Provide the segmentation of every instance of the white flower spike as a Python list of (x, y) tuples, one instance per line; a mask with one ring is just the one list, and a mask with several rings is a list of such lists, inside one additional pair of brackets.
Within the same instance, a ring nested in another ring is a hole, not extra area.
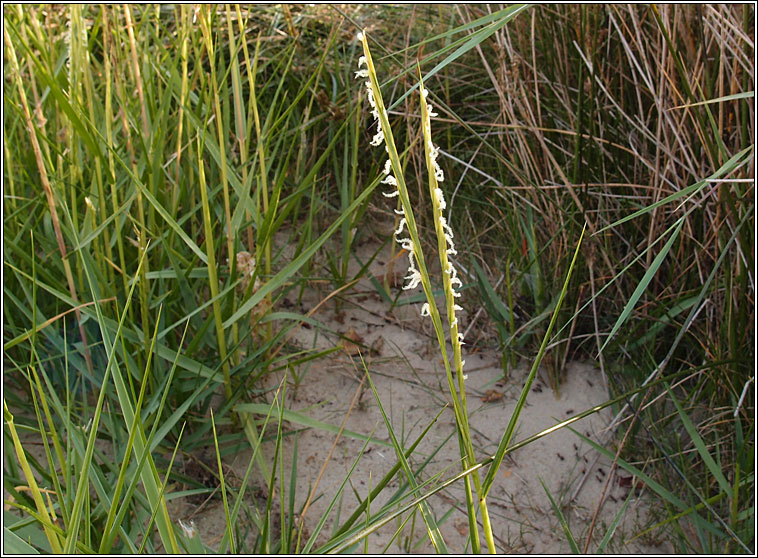
[[(377, 125), (377, 131), (370, 142), (371, 146), (378, 146), (385, 142), (385, 150), (389, 155), (389, 148), (385, 141), (384, 131), (382, 127), (376, 95), (370, 76), (371, 65), (367, 54), (358, 59), (358, 69), (355, 73), (355, 78), (370, 78), (364, 82), (367, 92), (368, 103), (371, 108), (371, 113)], [(415, 247), (410, 238), (398, 238), (408, 225), (407, 217), (402, 217), (399, 222), (397, 228), (394, 232), (395, 239), (402, 248), (408, 252), (409, 264), (408, 275), (404, 278), (409, 281), (402, 289), (407, 290), (415, 288), (420, 284), (422, 277), (415, 264)], [(386, 198), (393, 198), (400, 195), (397, 178), (392, 173), (392, 165), (391, 160), (387, 158), (383, 170), (385, 177), (380, 183), (396, 187), (390, 192), (381, 192)], [(362, 31), (355, 36), (359, 41), (364, 42), (365, 37)], [(422, 310), (422, 315), (430, 315), (428, 303)], [(398, 215), (405, 215), (404, 210), (394, 210)]]

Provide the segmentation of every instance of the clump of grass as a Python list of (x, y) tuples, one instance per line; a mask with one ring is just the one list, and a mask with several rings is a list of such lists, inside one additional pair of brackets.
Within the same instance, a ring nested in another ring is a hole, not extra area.
[[(539, 366), (567, 289), (573, 262), (542, 344), (515, 410), (504, 433), (484, 483), (482, 483), (476, 461), (468, 419), (464, 368), (465, 362), (462, 357), (463, 334), (459, 332), (456, 310), (463, 310), (455, 301), (461, 295), (457, 290), (462, 284), (449, 257), (457, 254), (453, 239), (453, 232), (442, 212), (447, 206), (444, 195), (438, 184), (444, 180), (444, 174), (437, 161), (439, 150), (433, 143), (431, 135), (431, 117), (436, 115), (427, 100), (429, 93), (421, 79), (419, 86), (421, 114), (421, 124), (432, 212), (446, 308), (447, 330), (453, 350), (451, 366), (447, 350), (448, 339), (433, 292), (430, 275), (424, 257), (420, 238), (403, 171), (368, 44), (367, 36), (361, 31), (357, 37), (363, 46), (364, 56), (360, 57), (356, 77), (369, 79), (365, 83), (372, 114), (377, 123), (377, 131), (370, 143), (375, 146), (385, 145), (388, 158), (383, 169), (385, 177), (381, 182), (395, 188), (383, 194), (389, 198), (399, 197), (399, 208), (394, 211), (402, 217), (394, 234), (397, 241), (408, 254), (409, 270), (403, 290), (410, 290), (421, 284), (427, 299), (422, 307), (421, 315), (431, 317), (442, 356), (454, 412), (463, 468), (472, 472), (464, 479), (472, 549), (478, 554), (481, 550), (474, 494), (481, 514), (485, 539), (489, 553), (496, 553), (492, 529), (486, 502), (486, 496), (511, 441), (519, 415)], [(428, 511), (422, 508), (422, 515), (427, 525), (432, 542), (438, 551), (443, 550), (442, 542)], [(406, 226), (408, 230), (408, 238), (400, 237)], [(579, 247), (573, 256), (575, 262)], [(398, 450), (398, 456), (402, 459), (402, 452)]]
[[(290, 331), (312, 317), (276, 309), (281, 297), (310, 289), (312, 278), (341, 290), (356, 280), (346, 272), (374, 188), (415, 169), (419, 190), (397, 188), (396, 229), (409, 258), (408, 287), (421, 285), (445, 362), (464, 471), (433, 489), (412, 485), (409, 461), (416, 445), (401, 450), (391, 470), (318, 550), (353, 550), (366, 535), (420, 507), (443, 486), (464, 482), (472, 537), (478, 537), (477, 516), (501, 459), (522, 444), (511, 444), (518, 413), (508, 423), (495, 456), (477, 459), (468, 437), (462, 340), (455, 307), (482, 301), (496, 328), (504, 369), (537, 353), (527, 380), (533, 380), (542, 355), (557, 394), (568, 358), (596, 358), (626, 427), (616, 449), (597, 448), (652, 489), (662, 504), (660, 521), (638, 535), (670, 533), (679, 550), (730, 552), (753, 545), (754, 321), (754, 78), (751, 6), (514, 6), (494, 12), (463, 5), (443, 7), (415, 6), (349, 9), (326, 7), (17, 6), (7, 12), (3, 31), (8, 70), (4, 135), (4, 433), (10, 438), (3, 485), (22, 518), (7, 526), (6, 539), (17, 551), (208, 551), (198, 534), (167, 515), (165, 501), (185, 494), (172, 492), (175, 451), (194, 452), (214, 437), (218, 457), (244, 444), (253, 451), (242, 486), (224, 485), (228, 532), (215, 551), (317, 549), (295, 518), (296, 457), (288, 486), (282, 485), (282, 421), (324, 427), (286, 409), (282, 390), (269, 394), (271, 405), (251, 402), (264, 375), (330, 352), (286, 353)], [(371, 32), (393, 79), (371, 88), (397, 86), (388, 114), (376, 109), (385, 139), (394, 131), (388, 171), (359, 189), (359, 176), (383, 170), (362, 154), (359, 85), (351, 79), (361, 44), (339, 40), (349, 22), (381, 21)], [(402, 506), (380, 508), (373, 502), (396, 474), (406, 474)], [(251, 477), (260, 473), (268, 493), (261, 504), (243, 499)], [(422, 259), (427, 232), (444, 272), (436, 279)], [(314, 258), (336, 233), (343, 243), (325, 268)], [(262, 442), (272, 420), (276, 423), (274, 466), (262, 454)], [(489, 343), (487, 328), (471, 328), (465, 340), (480, 347)], [(404, 105), (408, 127), (390, 130), (389, 115)], [(27, 440), (41, 440), (46, 459), (34, 459)], [(446, 292), (443, 312), (431, 292), (437, 280)], [(249, 545), (236, 519), (245, 516), (254, 535)], [(427, 200), (428, 215), (412, 211), (413, 197)], [(452, 228), (469, 249), (453, 254)], [(438, 113), (432, 139), (428, 87)], [(574, 248), (586, 221), (589, 233), (580, 252)], [(254, 266), (233, 265), (246, 252)], [(574, 269), (573, 288), (560, 281)], [(394, 32), (400, 19), (408, 33)]]
[[(574, 233), (586, 219), (590, 234), (579, 260), (577, 288), (569, 290), (560, 331), (547, 352), (548, 373), (557, 391), (567, 358), (588, 358), (599, 362), (599, 378), (614, 394), (671, 373), (688, 376), (684, 409), (695, 416), (713, 416), (700, 422), (699, 434), (708, 433), (710, 452), (729, 454), (719, 466), (742, 478), (744, 437), (752, 431), (754, 336), (752, 236), (748, 232), (754, 225), (754, 78), (752, 30), (755, 10), (741, 6), (620, 7), (621, 6), (537, 6), (468, 55), (466, 66), (484, 69), (460, 80), (462, 69), (451, 64), (440, 72), (441, 89), (449, 85), (444, 111), (451, 120), (447, 150), (480, 179), (459, 184), (456, 199), (469, 215), (459, 220), (456, 231), (476, 247), (483, 304), (513, 352), (525, 356), (537, 345), (555, 300), (560, 275), (545, 272), (568, 267)], [(668, 470), (682, 451), (673, 432), (686, 432), (668, 392), (653, 389), (639, 415), (625, 407), (635, 421), (621, 451), (627, 457), (644, 454), (664, 465), (655, 478), (681, 499), (709, 493), (714, 478), (701, 453)], [(703, 522), (677, 508), (666, 527), (680, 529), (676, 522), (717, 528), (721, 537), (681, 537), (681, 550), (735, 548), (747, 540), (744, 521), (753, 514), (743, 507), (744, 516), (729, 527), (736, 539), (715, 519)], [(738, 518), (727, 503), (726, 492), (711, 518)], [(486, 15), (482, 9), (462, 6), (457, 13), (471, 23)], [(730, 486), (739, 505), (751, 483)], [(512, 333), (509, 321), (515, 313), (518, 321)], [(433, 59), (427, 48), (422, 61)], [(507, 285), (498, 278), (511, 275)], [(724, 409), (723, 416), (708, 409)]]
[[(330, 144), (316, 149), (306, 139), (322, 122), (301, 118), (301, 111), (316, 100), (311, 88), (323, 71), (335, 35), (320, 38), (309, 72), (294, 72), (290, 63), (297, 49), (294, 41), (272, 43), (266, 32), (277, 28), (278, 10), (263, 10), (108, 6), (94, 8), (16, 7), (3, 22), (13, 87), (4, 99), (8, 115), (5, 174), (14, 194), (4, 219), (5, 252), (4, 314), (6, 381), (19, 391), (5, 394), (17, 431), (57, 447), (44, 463), (28, 459), (28, 448), (11, 458), (5, 485), (18, 509), (40, 519), (32, 539), (34, 547), (54, 549), (177, 551), (185, 541), (166, 511), (164, 491), (172, 475), (171, 464), (153, 456), (159, 449), (190, 451), (209, 440), (211, 401), (219, 389), (226, 402), (214, 414), (215, 426), (236, 442), (246, 434), (258, 467), (269, 481), (271, 471), (260, 451), (263, 423), (232, 407), (246, 400), (263, 373), (286, 366), (291, 355), (279, 354), (288, 330), (300, 323), (292, 311), (275, 322), (271, 316), (278, 297), (303, 283), (297, 273), (370, 196), (372, 187), (347, 200), (326, 231), (317, 229), (316, 215), (324, 209), (318, 177), (333, 150), (344, 140), (345, 126), (332, 131)], [(275, 234), (305, 217), (315, 234), (299, 238), (292, 258), (285, 262), (273, 247)], [(45, 519), (33, 498), (22, 490), (25, 462), (54, 487), (40, 488), (52, 520)], [(256, 267), (242, 279), (234, 265), (237, 253), (252, 251)], [(75, 316), (78, 338), (69, 344), (63, 317)], [(107, 357), (107, 368), (94, 370), (89, 357), (93, 348)], [(263, 35), (254, 41), (244, 31), (253, 20)], [(46, 411), (28, 412), (31, 393)], [(96, 441), (108, 445), (113, 455), (101, 453)], [(27, 528), (28, 519), (13, 525), (13, 532)], [(256, 152), (245, 149), (256, 136)], [(301, 162), (294, 172), (290, 165), (296, 156)], [(91, 389), (73, 390), (86, 381)]]

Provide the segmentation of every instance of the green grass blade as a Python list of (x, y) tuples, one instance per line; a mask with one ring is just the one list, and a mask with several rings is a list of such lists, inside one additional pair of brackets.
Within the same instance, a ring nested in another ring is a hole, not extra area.
[(39, 554), (38, 550), (29, 544), (5, 526), (3, 526), (3, 552), (6, 554), (17, 554), (22, 555)]
[(338, 229), (342, 223), (346, 219), (359, 207), (365, 202), (379, 183), (378, 178), (369, 184), (345, 211), (336, 218), (324, 233), (320, 236), (297, 257), (257, 290), (247, 301), (240, 305), (236, 312), (222, 324), (225, 329), (237, 322), (269, 294), (286, 283), (317, 251)]
[[(440, 62), (423, 76), (423, 81), (428, 81), (434, 75), (467, 52), (476, 47), (504, 26), (518, 14), (530, 7), (529, 3), (518, 5), (510, 6), (504, 10), (500, 17), (485, 27), (476, 31), (471, 34), (466, 42)], [(409, 95), (419, 87), (419, 84), (415, 84), (386, 109), (391, 111), (396, 107)]]
[[(653, 479), (638, 468), (619, 458), (617, 462), (619, 466), (636, 477), (643, 482), (660, 497), (676, 508), (693, 512), (691, 518), (696, 521), (699, 526), (720, 538), (726, 538), (726, 534), (715, 526), (695, 513), (695, 510), (689, 506), (672, 492)], [(614, 453), (601, 446), (589, 438), (571, 428), (568, 428), (596, 450), (608, 458), (612, 460), (616, 458)]]
[(692, 421), (682, 407), (678, 399), (667, 384), (666, 389), (672, 402), (676, 408), (678, 414), (698, 453), (710, 472), (716, 480), (722, 492), (726, 494), (732, 494), (733, 489), (727, 480), (718, 464), (714, 460)]
[(613, 520), (607, 529), (605, 534), (598, 545), (596, 553), (604, 553), (607, 546), (610, 542), (628, 507), (634, 495), (634, 490), (630, 490), (629, 493), (622, 506), (615, 515)]
[[(418, 489), (418, 484), (407, 460), (405, 454), (396, 437), (390, 421), (385, 412), (378, 394), (372, 380), (369, 372), (364, 363), (364, 369), (373, 392), (379, 409), (381, 413), (391, 438), (397, 457), (401, 464), (413, 493), (416, 494)], [(447, 547), (438, 526), (430, 509), (425, 501), (420, 501), (418, 506), (427, 529), (428, 534), (431, 542), (437, 552), (447, 554), (448, 552)]]
[(309, 554), (318, 537), (318, 535), (322, 529), (328, 517), (344, 490), (355, 469), (363, 456), (365, 450), (372, 438), (370, 435), (364, 443), (353, 463), (340, 485), (335, 492), (329, 504), (323, 513), (306, 544), (302, 550), (302, 554)]
[[(101, 414), (107, 391), (107, 386), (111, 373), (115, 366), (115, 350), (111, 347), (107, 365), (104, 374), (92, 422), (83, 464), (80, 474), (71, 513), (71, 520), (68, 527), (67, 536), (63, 552), (72, 553), (77, 540), (84, 502), (84, 496), (89, 493), (89, 480), (88, 475), (93, 454), (95, 441), (100, 422)], [(123, 312), (120, 319), (115, 339), (119, 339), (119, 334), (126, 318), (128, 311), (137, 282), (135, 281), (132, 286)], [(146, 258), (147, 252), (144, 252), (140, 260), (137, 272), (137, 276)], [(100, 307), (96, 305), (98, 312)]]
[(708, 100), (699, 102), (685, 104), (672, 107), (667, 110), (672, 110), (697, 106), (701, 105), (718, 103), (733, 100), (743, 99), (754, 98), (754, 91), (749, 91), (740, 93), (723, 96)]
[(224, 512), (226, 523), (226, 532), (228, 537), (230, 553), (234, 554), (236, 553), (233, 532), (233, 526), (230, 517), (229, 510), (226, 487), (223, 472), (223, 468), (219, 451), (218, 440), (213, 412), (211, 408), (211, 421), (213, 432), (213, 438), (216, 455), (223, 502)]
[(674, 242), (678, 236), (685, 222), (682, 218), (661, 250), (646, 271), (607, 337), (600, 350), (601, 353), (615, 334), (628, 318), (631, 314), (637, 302), (647, 288), (650, 282), (660, 267)]
[[(340, 432), (340, 427), (338, 426), (314, 419), (300, 412), (288, 409), (283, 409), (282, 413), (284, 420), (307, 427), (327, 432), (336, 433)], [(242, 403), (235, 406), (235, 410), (239, 412), (262, 415), (267, 415), (270, 411), (270, 407), (268, 404), (256, 403)], [(345, 429), (341, 431), (344, 436), (365, 441), (371, 437), (349, 430)], [(374, 443), (387, 447), (392, 447), (391, 442), (385, 442), (381, 440), (373, 439)]]
[(507, 426), (499, 444), (492, 463), (485, 478), (482, 483), (482, 491), (485, 496), (492, 486), (509, 444), (514, 433), (517, 422), (538, 369), (545, 352), (553, 328), (557, 319), (560, 308), (567, 292), (569, 283), (579, 252), (587, 225), (584, 226), (579, 240), (560, 295), (555, 307), (551, 320), (543, 339), (542, 343)]
[(538, 479), (548, 497), (554, 512), (558, 518), (572, 552), (575, 554), (581, 554), (581, 552), (565, 517), (541, 477), (538, 477)]
[(721, 177), (738, 169), (752, 160), (753, 146), (749, 146), (739, 152), (728, 160), (715, 172), (705, 179), (699, 181), (641, 209), (614, 222), (600, 229), (593, 234), (596, 235), (604, 231), (617, 226), (642, 215), (650, 212), (659, 207), (686, 196), (692, 196), (703, 188), (711, 181), (717, 180)]

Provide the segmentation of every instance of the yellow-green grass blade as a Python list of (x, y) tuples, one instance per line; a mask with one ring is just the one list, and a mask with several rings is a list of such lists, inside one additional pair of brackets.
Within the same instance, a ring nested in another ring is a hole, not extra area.
[(669, 108), (668, 110), (673, 110), (692, 107), (701, 105), (718, 103), (733, 100), (754, 98), (754, 91), (749, 91), (740, 93), (722, 96), (704, 101), (684, 104)]
[(311, 553), (313, 546), (331, 511), (334, 507), (362, 457), (371, 439), (370, 435), (359, 451), (351, 467), (340, 485), (335, 492), (333, 497), (310, 536), (306, 544), (302, 550), (303, 555)]
[(678, 224), (661, 250), (646, 271), (636, 288), (630, 297), (599, 351), (602, 352), (615, 334), (628, 318), (631, 314), (637, 302), (645, 291), (664, 260), (674, 242), (677, 238), (685, 222), (684, 219), (680, 219)]
[[(224, 330), (222, 326), (221, 307), (218, 297), (220, 284), (217, 275), (217, 266), (215, 257), (214, 236), (213, 230), (214, 226), (211, 216), (205, 174), (204, 163), (202, 157), (203, 150), (202, 139), (198, 137), (197, 147), (202, 211), (208, 269), (208, 283), (212, 296), (215, 300), (212, 307), (220, 356), (223, 362), (224, 384), (227, 399), (231, 398), (232, 392), (229, 364), (227, 360), (226, 341)], [(231, 262), (233, 251), (228, 253)]]
[[(383, 58), (391, 56), (395, 57), (413, 49), (418, 49), (424, 45), (442, 39), (446, 39), (454, 35), (479, 26), (484, 26), (512, 13), (513, 6), (511, 6), (486, 15), (459, 26), (430, 37), (401, 49), (395, 50)], [(424, 62), (438, 57), (466, 41), (471, 36), (467, 35), (460, 38), (439, 50), (426, 56), (423, 60)], [(405, 69), (401, 75), (410, 71), (415, 67), (415, 62)]]
[[(45, 518), (35, 510), (19, 503), (14, 501), (5, 501), (6, 504), (11, 507), (17, 509), (30, 516), (33, 520), (44, 528), (51, 530), (55, 534), (62, 538), (65, 537), (65, 533), (61, 527), (51, 522), (49, 517)], [(78, 541), (77, 548), (82, 554), (96, 554), (95, 550)]]
[(619, 509), (610, 525), (608, 526), (605, 534), (598, 545), (596, 553), (604, 553), (607, 546), (615, 533), (617, 528), (624, 516), (628, 507), (634, 496), (634, 490), (630, 490), (628, 495), (620, 509)]
[[(261, 426), (261, 436), (253, 449), (253, 452), (249, 460), (248, 466), (237, 494), (234, 506), (230, 515), (230, 522), (233, 526), (237, 524), (237, 519), (241, 506), (244, 501), (244, 495), (250, 479), (254, 464), (261, 447), (261, 442), (266, 431), (276, 405), (278, 401), (279, 393), (284, 385), (286, 378), (286, 373), (274, 394), (274, 399), (268, 407), (268, 411), (264, 420)], [(220, 545), (221, 549), (225, 547), (228, 532), (225, 532)]]
[(567, 292), (569, 283), (579, 252), (587, 225), (584, 226), (579, 240), (560, 295), (541, 345), (510, 419), (499, 444), (492, 463), (482, 484), (482, 491), (485, 497), (491, 488), (515, 430), (517, 422), (524, 405), (532, 383), (536, 376), (537, 371), (545, 352), (553, 328), (557, 319), (560, 308)]
[[(369, 503), (377, 498), (382, 492), (402, 466), (401, 461), (398, 459), (392, 467), (376, 485), (373, 490), (369, 490), (369, 496), (361, 501), (361, 502), (353, 513), (342, 525), (335, 533), (334, 538), (347, 532), (350, 528), (368, 508)], [(405, 452), (406, 459), (410, 458), (417, 446), (425, 437), (444, 411), (446, 407), (443, 406), (434, 418), (421, 433)]]
[(3, 528), (3, 552), (6, 554), (17, 554), (22, 555), (39, 554), (39, 551), (4, 525)]
[(581, 553), (576, 540), (572, 533), (567, 521), (560, 508), (556, 503), (552, 495), (547, 487), (541, 477), (537, 477), (544, 490), (547, 495), (554, 512), (558, 518), (572, 552), (575, 554), (581, 554)]
[(42, 439), (50, 476), (52, 479), (64, 526), (68, 523), (69, 512), (60, 481), (49, 446), (47, 439), (47, 434), (45, 429), (34, 388), (36, 386), (46, 419), (50, 429), (50, 435), (52, 439), (58, 460), (62, 470), (66, 470), (66, 463), (63, 457), (63, 453), (55, 425), (51, 417), (47, 403), (47, 399), (41, 385), (40, 379), (34, 367), (30, 365), (29, 369), (34, 378), (33, 382), (30, 374), (29, 381), (32, 398), (40, 434)]
[[(364, 363), (363, 364), (365, 373), (374, 394), (379, 409), (381, 413), (394, 447), (397, 457), (401, 464), (413, 494), (417, 494), (419, 489), (415, 476), (405, 456), (405, 452), (400, 445), (396, 437), (391, 423), (385, 412), (379, 396), (374, 385), (369, 372)], [(418, 506), (425, 524), (427, 528), (427, 532), (431, 542), (437, 553), (449, 554), (447, 546), (431, 511), (428, 505), (425, 501), (419, 501)]]
[(38, 513), (40, 517), (42, 525), (53, 552), (61, 553), (63, 549), (60, 536), (49, 527), (52, 523), (47, 507), (33, 473), (30, 467), (22, 444), (15, 427), (14, 417), (8, 408), (4, 397), (3, 401), (4, 407), (4, 419), (10, 432), (13, 444), (18, 461), (23, 471)]
[[(694, 514), (703, 509), (708, 505), (712, 505), (717, 503), (727, 497), (727, 494), (721, 492), (709, 498), (676, 514), (671, 515), (664, 520), (657, 523), (639, 532), (629, 539), (628, 542), (644, 537), (653, 532), (664, 527), (669, 524), (689, 515)], [(754, 475), (743, 478), (740, 484), (740, 488), (748, 488), (754, 481)], [(738, 519), (745, 520), (754, 513), (754, 506), (743, 511), (743, 516)], [(630, 491), (630, 497), (634, 495), (634, 491)]]
[(216, 455), (223, 502), (224, 513), (226, 521), (226, 534), (228, 537), (230, 553), (235, 554), (235, 545), (233, 533), (233, 526), (230, 518), (228, 502), (225, 481), (224, 482), (223, 468), (220, 456), (215, 421), (212, 408), (211, 411), (211, 421), (213, 432), (213, 438)]
[[(182, 437), (184, 430), (184, 425), (183, 425), (176, 442), (166, 473), (164, 481), (160, 483), (160, 489), (158, 495), (158, 499), (165, 503), (164, 495), (166, 487), (168, 483), (174, 462)], [(138, 554), (143, 554), (145, 546), (150, 538), (148, 534), (153, 524), (156, 519), (160, 520), (159, 512), (163, 510), (158, 506), (154, 506), (152, 511), (151, 516), (144, 533), (143, 538)], [(155, 474), (156, 480), (160, 480), (156, 470)], [(176, 541), (174, 533), (174, 546), (178, 548)], [(174, 553), (178, 553), (177, 549)], [(169, 525), (173, 526), (170, 522)]]
[[(430, 497), (445, 489), (478, 470), (491, 461), (490, 458), (467, 469), (450, 479), (439, 484), (422, 495), (415, 498), (414, 500), (391, 513), (374, 522), (370, 527), (348, 537), (335, 546), (332, 544), (326, 547), (331, 554), (340, 554), (365, 537), (377, 531), (384, 526), (416, 508), (425, 504)], [(319, 549), (321, 553), (325, 549)]]

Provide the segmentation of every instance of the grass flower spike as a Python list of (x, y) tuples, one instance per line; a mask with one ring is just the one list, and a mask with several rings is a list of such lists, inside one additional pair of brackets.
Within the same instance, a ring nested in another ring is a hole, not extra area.
[[(420, 244), (412, 240), (415, 235), (415, 224), (412, 213), (406, 215), (406, 210), (409, 206), (408, 195), (400, 195), (405, 185), (399, 183), (398, 176), (402, 181), (402, 171), (390, 131), (390, 137), (384, 148), (389, 156), (384, 165), (383, 172), (386, 176), (380, 183), (393, 187), (391, 191), (383, 192), (384, 196), (390, 198), (401, 196), (401, 208), (394, 210), (401, 218), (394, 233), (395, 239), (402, 248), (408, 252), (409, 265), (408, 272), (405, 278), (408, 282), (402, 289), (409, 290), (416, 288), (422, 281), (422, 275), (418, 268), (417, 263), (422, 256), (420, 252)], [(371, 113), (377, 125), (377, 132), (370, 143), (374, 146), (379, 146), (385, 143), (385, 129), (389, 129), (386, 114), (376, 80), (376, 75), (370, 55), (367, 51), (366, 41), (363, 33), (359, 31), (357, 38), (363, 43), (366, 50), (366, 55), (360, 57), (358, 64), (359, 69), (355, 73), (356, 78), (368, 78), (365, 82)], [(410, 237), (404, 238), (399, 237), (407, 226)], [(398, 162), (393, 164), (393, 155)]]
[[(427, 101), (428, 92), (421, 82), (422, 129), (433, 212), (446, 302), (447, 328), (453, 351), (453, 367), (448, 357), (447, 336), (435, 299), (428, 270), (426, 266), (407, 188), (404, 179), (399, 155), (394, 140), (365, 34), (360, 32), (357, 37), (363, 46), (364, 56), (360, 57), (356, 78), (368, 78), (365, 82), (368, 100), (378, 130), (371, 143), (374, 147), (384, 143), (388, 158), (383, 168), (384, 177), (382, 183), (394, 188), (384, 194), (387, 198), (399, 197), (399, 209), (394, 210), (401, 218), (394, 233), (395, 239), (408, 253), (409, 270), (403, 290), (409, 290), (421, 285), (428, 301), (421, 307), (421, 315), (430, 317), (433, 323), (445, 369), (458, 431), (459, 447), (464, 468), (474, 467), (476, 461), (467, 417), (462, 352), (463, 336), (459, 331), (456, 312), (463, 309), (454, 302), (460, 295), (459, 288), (463, 285), (449, 256), (456, 255), (453, 231), (441, 213), (446, 207), (444, 195), (438, 184), (444, 180), (444, 173), (437, 161), (439, 150), (431, 140), (430, 118), (435, 114)], [(488, 550), (495, 553), (493, 536), (478, 470), (464, 480), (472, 548), (476, 554), (481, 549), (474, 492), (478, 501)], [(434, 520), (422, 505), (421, 509), (432, 543), (438, 549), (445, 544), (434, 524)], [(416, 482), (408, 469), (406, 473), (412, 485)], [(407, 230), (407, 237), (400, 237)]]
[[(460, 405), (454, 391), (452, 376), (446, 353), (444, 336), (439, 313), (434, 303), (432, 287), (426, 267), (408, 192), (403, 176), (399, 155), (397, 151), (376, 75), (365, 34), (361, 32), (356, 36), (362, 44), (364, 55), (359, 58), (359, 69), (355, 74), (357, 78), (368, 78), (365, 82), (371, 113), (377, 124), (377, 131), (370, 144), (376, 147), (384, 143), (388, 158), (383, 168), (384, 178), (381, 183), (394, 188), (383, 195), (390, 198), (399, 197), (400, 207), (395, 212), (402, 217), (394, 233), (395, 239), (408, 254), (409, 264), (408, 274), (405, 278), (408, 282), (402, 289), (409, 290), (421, 285), (429, 302), (422, 307), (422, 315), (430, 315), (434, 323), (446, 367), (448, 382), (453, 395), (453, 405), (458, 423), (461, 419)], [(437, 552), (447, 552), (447, 547), (427, 503), (423, 500), (418, 506), (427, 529), (431, 541)], [(403, 454), (399, 452), (398, 457), (404, 468), (407, 479), (413, 490), (417, 490), (418, 484)], [(405, 230), (408, 237), (399, 238)]]
[[(457, 254), (453, 231), (442, 213), (447, 206), (443, 192), (439, 185), (444, 179), (444, 173), (437, 161), (439, 150), (433, 143), (431, 135), (431, 117), (436, 115), (431, 104), (427, 101), (429, 93), (421, 79), (420, 88), (420, 97), (422, 133), (429, 179), (430, 197), (432, 204), (442, 276), (443, 290), (445, 294), (448, 324), (453, 352), (453, 361), (458, 382), (457, 390), (460, 409), (460, 419), (458, 426), (460, 435), (461, 455), (466, 465), (470, 467), (476, 462), (468, 422), (465, 382), (468, 376), (463, 373), (465, 362), (462, 357), (463, 335), (459, 330), (458, 319), (455, 312), (464, 310), (454, 301), (461, 296), (458, 288), (462, 286), (462, 282), (457, 276), (457, 271), (449, 257)], [(491, 554), (495, 552), (494, 541), (485, 499), (478, 471), (470, 476), (478, 497), (487, 547)], [(475, 511), (472, 501), (471, 486), (467, 483), (466, 487), (469, 510), (469, 522), (474, 550), (478, 551), (478, 530)]]

